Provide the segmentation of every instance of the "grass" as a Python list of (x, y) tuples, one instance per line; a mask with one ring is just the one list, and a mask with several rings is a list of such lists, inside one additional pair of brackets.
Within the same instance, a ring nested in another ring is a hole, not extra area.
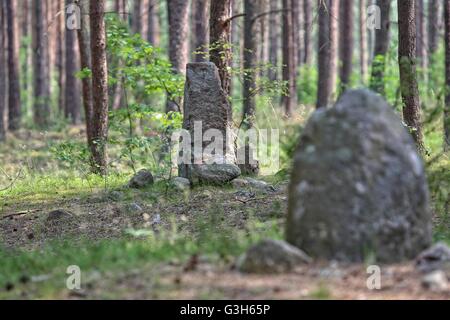
[(151, 264), (155, 264), (174, 260), (182, 263), (193, 255), (207, 256), (214, 260), (227, 260), (244, 252), (250, 245), (263, 238), (281, 238), (282, 232), (278, 225), (274, 223), (261, 223), (256, 221), (250, 221), (248, 230), (237, 230), (228, 226), (218, 218), (218, 214), (210, 214), (210, 220), (197, 219), (196, 224), (197, 229), (194, 235), (177, 231), (176, 224), (170, 231), (163, 231), (159, 234), (149, 233), (144, 233), (144, 237), (125, 237), (121, 239), (101, 241), (94, 243), (87, 241), (72, 241), (68, 239), (50, 242), (41, 249), (28, 251), (23, 249), (15, 250), (0, 248), (1, 271), (0, 276), (0, 288), (6, 288), (0, 291), (0, 298), (9, 297), (19, 294), (21, 284), (27, 283), (40, 276), (44, 276), (49, 279), (34, 285), (40, 297), (50, 297), (65, 289), (66, 269), (73, 264), (79, 266), (83, 274), (111, 272), (122, 270), (129, 270)]
[[(59, 292), (65, 290), (66, 270), (69, 265), (77, 265), (81, 268), (83, 277), (98, 272), (112, 272), (131, 269), (175, 260), (183, 263), (194, 254), (205, 255), (217, 260), (226, 260), (242, 253), (250, 245), (263, 238), (282, 238), (282, 227), (272, 219), (283, 205), (274, 201), (268, 221), (263, 222), (250, 216), (244, 229), (235, 228), (222, 219), (226, 214), (218, 203), (210, 214), (198, 216), (189, 230), (182, 230), (173, 220), (172, 227), (157, 234), (143, 230), (130, 230), (119, 239), (99, 241), (64, 239), (50, 241), (38, 249), (10, 249), (0, 248), (0, 298), (21, 297), (23, 287), (32, 288), (37, 296), (45, 298), (57, 297)], [(9, 139), (8, 143), (0, 146), (0, 178), (0, 189), (14, 182), (7, 190), (0, 192), (0, 216), (13, 210), (27, 208), (65, 199), (69, 201), (78, 201), (104, 191), (119, 190), (125, 193), (125, 201), (146, 197), (146, 203), (151, 203), (164, 196), (165, 184), (161, 183), (157, 184), (150, 190), (139, 195), (123, 188), (132, 173), (131, 170), (115, 170), (121, 173), (111, 173), (106, 180), (97, 176), (80, 174), (79, 170), (62, 166), (57, 162), (45, 140), (62, 141), (68, 137), (80, 139), (80, 132), (72, 128), (69, 133), (47, 133), (43, 136), (35, 132), (21, 132), (19, 137)], [(449, 193), (450, 189), (450, 162), (448, 154), (442, 153), (442, 119), (436, 119), (426, 126), (426, 144), (431, 154), (426, 159), (432, 207), (435, 218), (434, 237), (436, 241), (450, 241)], [(301, 126), (297, 124), (291, 124), (283, 129), (289, 133), (282, 137), (282, 170), (277, 174), (263, 178), (273, 185), (287, 179), (289, 174), (289, 158), (295, 146), (294, 140), (285, 137), (298, 135)], [(319, 287), (311, 296), (320, 299), (330, 299), (330, 293), (326, 287)], [(47, 281), (38, 281), (42, 276), (48, 277)], [(196, 192), (201, 193), (206, 189), (198, 188)], [(280, 127), (278, 120), (272, 127)], [(171, 201), (170, 193), (166, 200)]]

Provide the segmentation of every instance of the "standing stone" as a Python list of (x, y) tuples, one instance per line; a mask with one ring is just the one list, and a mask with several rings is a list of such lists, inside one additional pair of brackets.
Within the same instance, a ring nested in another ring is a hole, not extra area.
[[(217, 68), (214, 63), (206, 62), (202, 63), (191, 63), (187, 65), (184, 101), (184, 117), (183, 128), (189, 132), (191, 139), (191, 164), (180, 165), (179, 171), (181, 177), (187, 178), (192, 182), (203, 182), (221, 184), (232, 180), (241, 174), (240, 169), (236, 164), (232, 126), (232, 115), (231, 106), (227, 96), (221, 86), (221, 82)], [(210, 153), (212, 145), (220, 146)], [(204, 133), (211, 134), (208, 138), (204, 137)], [(220, 140), (223, 144), (216, 144)]]
[(367, 90), (348, 91), (337, 103), (334, 108), (316, 111), (307, 124), (295, 154), (290, 186), (287, 225), (287, 240), (315, 258), (320, 258), (359, 262), (372, 255), (380, 262), (395, 262), (416, 257), (418, 253), (430, 245), (432, 236), (427, 183), (423, 165), (410, 135), (394, 112), (381, 97)]

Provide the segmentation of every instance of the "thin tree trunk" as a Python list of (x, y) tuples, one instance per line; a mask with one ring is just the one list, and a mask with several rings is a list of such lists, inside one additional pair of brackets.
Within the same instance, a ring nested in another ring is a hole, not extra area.
[[(64, 36), (66, 28), (65, 23), (65, 14), (61, 14), (58, 18), (56, 26), (57, 30), (57, 44), (56, 63), (56, 67), (58, 71), (58, 88), (59, 92), (58, 101), (59, 110), (63, 113), (65, 108), (65, 81), (66, 77), (65, 72), (65, 38)], [(65, 8), (63, 0), (58, 0), (58, 11), (62, 11), (65, 12)]]
[(283, 35), (282, 39), (283, 43), (283, 79), (287, 84), (287, 94), (283, 98), (283, 103), (286, 116), (291, 116), (297, 104), (297, 94), (296, 90), (295, 73), (292, 71), (295, 71), (295, 52), (294, 39), (292, 31), (293, 26), (292, 21), (292, 14), (291, 12), (292, 4), (291, 0), (283, 0)]
[[(338, 58), (339, 54), (338, 50), (339, 40), (339, 16), (340, 0), (329, 0), (329, 8), (330, 30), (329, 34), (330, 52), (330, 79), (331, 85), (330, 100), (335, 95), (336, 91), (337, 84), (338, 66)], [(344, 0), (342, 1), (348, 1)]]
[[(185, 73), (186, 65), (188, 61), (188, 48), (189, 46), (188, 39), (189, 5), (188, 7), (189, 2), (184, 0), (167, 0), (168, 8), (169, 36), (169, 56), (172, 67), (174, 73), (183, 74)], [(180, 103), (176, 103), (169, 98), (166, 105), (166, 112), (174, 111), (176, 112), (180, 112), (183, 110), (179, 110)]]
[(441, 17), (441, 0), (429, 0), (428, 20), (428, 24), (429, 54), (432, 57), (436, 52), (438, 48), (439, 42), (439, 32)]
[(419, 150), (423, 153), (424, 149), (421, 123), (420, 102), (417, 79), (416, 64), (416, 28), (415, 1), (407, 0), (398, 0), (399, 32), (399, 63), (401, 91), (403, 100), (403, 117), (406, 124), (409, 128)]
[[(88, 69), (91, 70), (90, 38), (89, 27), (90, 24), (89, 19), (89, 0), (81, 0), (79, 1), (81, 16), (81, 27), (77, 30), (78, 40), (78, 44), (80, 56), (80, 64), (82, 70)], [(85, 116), (87, 144), (91, 153), (91, 165), (94, 172), (96, 167), (93, 161), (93, 156), (96, 151), (93, 136), (93, 102), (92, 83), (91, 78), (87, 77), (82, 79), (82, 98)]]
[(0, 142), (6, 141), (6, 131), (7, 127), (6, 120), (6, 71), (6, 63), (5, 56), (6, 49), (5, 16), (4, 4), (3, 1), (0, 5)]
[(147, 39), (150, 44), (156, 47), (160, 46), (160, 28), (159, 11), (159, 7), (158, 0), (149, 0), (148, 21), (148, 28)]
[(115, 10), (120, 18), (124, 20), (128, 20), (128, 17), (126, 3), (127, 0), (115, 0)]
[[(270, 81), (276, 81), (278, 78), (278, 68), (280, 41), (280, 14), (271, 14), (269, 20), (269, 61), (271, 66), (268, 72), (268, 77)], [(279, 10), (279, 1), (270, 1), (270, 11)]]
[(245, 73), (244, 71), (243, 86), (243, 114), (244, 124), (247, 129), (253, 127), (255, 118), (255, 92), (256, 88), (255, 81), (255, 70), (256, 56), (258, 47), (255, 38), (257, 31), (257, 25), (254, 20), (253, 20), (257, 12), (258, 4), (258, 0), (244, 0), (244, 13), (246, 14), (244, 18), (244, 58), (243, 62)]
[[(65, 28), (65, 77), (66, 81), (65, 86), (65, 117), (69, 119), (74, 124), (79, 123), (80, 119), (80, 109), (81, 109), (79, 96), (78, 83), (76, 76), (76, 72), (78, 71), (76, 50), (77, 42), (77, 35), (76, 30), (70, 30)], [(66, 0), (66, 6), (73, 2), (70, 0)]]
[(304, 0), (304, 8), (303, 12), (304, 16), (304, 54), (303, 58), (304, 58), (303, 62), (307, 65), (311, 64), (313, 55), (312, 35), (313, 19), (312, 21), (313, 7), (312, 0)]
[(134, 0), (133, 4), (132, 19), (131, 17), (132, 23), (132, 31), (136, 34), (142, 34), (142, 20), (141, 18), (143, 5), (143, 1), (141, 0)]
[(6, 10), (7, 36), (8, 57), (7, 61), (8, 67), (8, 80), (9, 84), (8, 89), (8, 122), (9, 130), (14, 131), (20, 128), (21, 115), (20, 94), (19, 65), (19, 60), (17, 40), (16, 17), (16, 0), (2, 0), (6, 2)]
[(292, 24), (292, 33), (294, 46), (295, 70), (297, 70), (302, 61), (302, 53), (301, 28), (301, 4), (302, 4), (300, 0), (292, 0), (291, 4)]
[(107, 171), (107, 147), (108, 125), (108, 86), (107, 82), (108, 78), (106, 47), (106, 31), (104, 18), (105, 14), (105, 0), (98, 0), (94, 1), (90, 1), (90, 21), (92, 72), (93, 115), (92, 122), (92, 137), (94, 141), (93, 160), (95, 165), (94, 172), (100, 174), (105, 175)]
[(354, 41), (353, 31), (354, 29), (354, 17), (353, 8), (354, 4), (353, 0), (345, 0), (340, 2), (340, 46), (339, 44), (340, 52), (340, 56), (341, 66), (340, 70), (341, 92), (345, 91), (349, 88), (352, 72), (353, 59)]
[(385, 95), (384, 77), (386, 61), (386, 56), (388, 52), (390, 43), (390, 16), (391, 0), (377, 0), (377, 4), (380, 8), (381, 18), (380, 24), (382, 28), (375, 30), (375, 35), (374, 58), (372, 66), (372, 75), (370, 83), (370, 88), (381, 95)]
[(424, 0), (415, 0), (416, 9), (416, 25), (417, 39), (416, 43), (417, 57), (420, 63), (422, 70), (425, 70), (427, 66), (428, 55), (427, 50), (428, 46), (427, 39), (426, 25), (425, 18), (425, 11)]
[(445, 0), (444, 3), (445, 30), (445, 66), (446, 88), (445, 96), (444, 119), (444, 149), (449, 151), (450, 147), (450, 0)]
[(194, 39), (194, 43), (193, 48), (195, 52), (195, 56), (194, 60), (197, 62), (203, 62), (207, 61), (207, 57), (209, 41), (209, 33), (208, 35), (209, 27), (208, 23), (209, 19), (209, 0), (192, 0), (192, 11), (194, 14), (194, 31), (193, 35)]
[(366, 83), (368, 71), (368, 62), (367, 39), (367, 27), (366, 18), (367, 20), (366, 0), (359, 0), (359, 40), (360, 49), (359, 52), (361, 81), (362, 85)]
[(216, 65), (218, 69), (223, 89), (227, 95), (230, 95), (231, 89), (231, 75), (229, 69), (231, 62), (231, 58), (232, 54), (231, 49), (231, 23), (230, 19), (232, 14), (231, 0), (224, 0), (220, 1), (212, 1), (210, 7), (210, 61)]
[(336, 57), (338, 32), (337, 24), (339, 4), (339, 0), (319, 0), (319, 34), (318, 57), (319, 77), (318, 82), (317, 103), (316, 107), (319, 108), (328, 106), (334, 93), (336, 82), (336, 74), (337, 64)]
[(39, 128), (43, 128), (47, 127), (49, 123), (50, 103), (50, 88), (49, 67), (48, 38), (46, 34), (47, 17), (46, 13), (47, 7), (47, 1), (33, 0), (34, 9), (33, 12), (33, 24), (34, 28), (33, 33), (33, 53), (34, 99), (34, 105), (33, 109), (34, 113), (34, 122)]

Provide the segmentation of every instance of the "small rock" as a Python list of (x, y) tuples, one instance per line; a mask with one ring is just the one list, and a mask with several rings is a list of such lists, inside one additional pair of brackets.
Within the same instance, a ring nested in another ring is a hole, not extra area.
[(238, 178), (239, 179), (233, 179), (231, 183), (234, 188), (242, 188), (248, 186), (248, 184), (249, 184), (247, 180)]
[(128, 210), (130, 211), (134, 211), (139, 212), (143, 211), (143, 209), (139, 204), (135, 203), (132, 203), (128, 205)]
[(59, 209), (57, 210), (51, 211), (48, 215), (47, 220), (48, 222), (52, 221), (56, 221), (72, 217), (72, 214), (67, 211)]
[(446, 290), (448, 286), (448, 282), (446, 274), (442, 271), (441, 270), (437, 270), (425, 275), (422, 279), (422, 286), (426, 289), (428, 289), (432, 291), (442, 291)]
[(221, 164), (216, 163), (212, 164), (208, 164), (192, 165), (192, 177), (194, 181), (198, 181), (203, 183), (221, 185), (229, 182), (241, 175), (241, 171), (237, 165), (230, 163), (225, 163)]
[(124, 194), (122, 192), (118, 191), (112, 191), (107, 194), (107, 198), (114, 201), (120, 201), (124, 199)]
[(172, 185), (177, 189), (181, 191), (184, 191), (189, 190), (191, 185), (190, 182), (187, 178), (179, 177), (175, 177), (172, 181)]
[(245, 179), (252, 188), (268, 191), (274, 191), (274, 190), (273, 186), (269, 185), (268, 183), (264, 181), (251, 178), (246, 177)]
[(303, 251), (283, 241), (268, 239), (270, 240), (265, 240), (253, 246), (243, 255), (239, 259), (237, 264), (240, 271), (247, 273), (256, 273), (263, 274), (288, 272), (295, 268), (298, 265), (312, 262), (311, 258), (306, 255)]
[(133, 176), (129, 183), (129, 187), (132, 188), (138, 189), (147, 187), (153, 184), (154, 183), (154, 179), (152, 174), (149, 170), (143, 169), (144, 170), (140, 170), (137, 174)]
[(441, 242), (436, 244), (419, 254), (419, 255), (416, 259), (416, 265), (417, 269), (424, 273), (428, 273), (437, 270), (445, 268), (445, 269), (450, 268), (450, 248), (444, 243)]

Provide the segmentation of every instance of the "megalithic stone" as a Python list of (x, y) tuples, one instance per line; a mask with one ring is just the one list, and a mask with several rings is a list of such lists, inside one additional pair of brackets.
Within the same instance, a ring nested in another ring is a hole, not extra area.
[(189, 132), (191, 140), (191, 163), (179, 165), (179, 175), (188, 179), (193, 183), (200, 182), (215, 183), (219, 184), (229, 182), (241, 174), (240, 170), (236, 164), (236, 159), (233, 133), (232, 110), (228, 97), (221, 87), (221, 81), (217, 68), (214, 63), (208, 62), (187, 64), (184, 100), (184, 112), (183, 129)]
[(382, 262), (395, 262), (414, 258), (424, 249), (430, 245), (432, 238), (432, 224), (427, 183), (424, 167), (412, 138), (400, 119), (382, 97), (368, 90), (356, 90), (345, 93), (333, 108), (316, 111), (307, 123), (294, 156), (293, 167), (290, 185), (287, 224), (287, 240), (314, 258), (322, 259), (361, 262), (370, 257)]

